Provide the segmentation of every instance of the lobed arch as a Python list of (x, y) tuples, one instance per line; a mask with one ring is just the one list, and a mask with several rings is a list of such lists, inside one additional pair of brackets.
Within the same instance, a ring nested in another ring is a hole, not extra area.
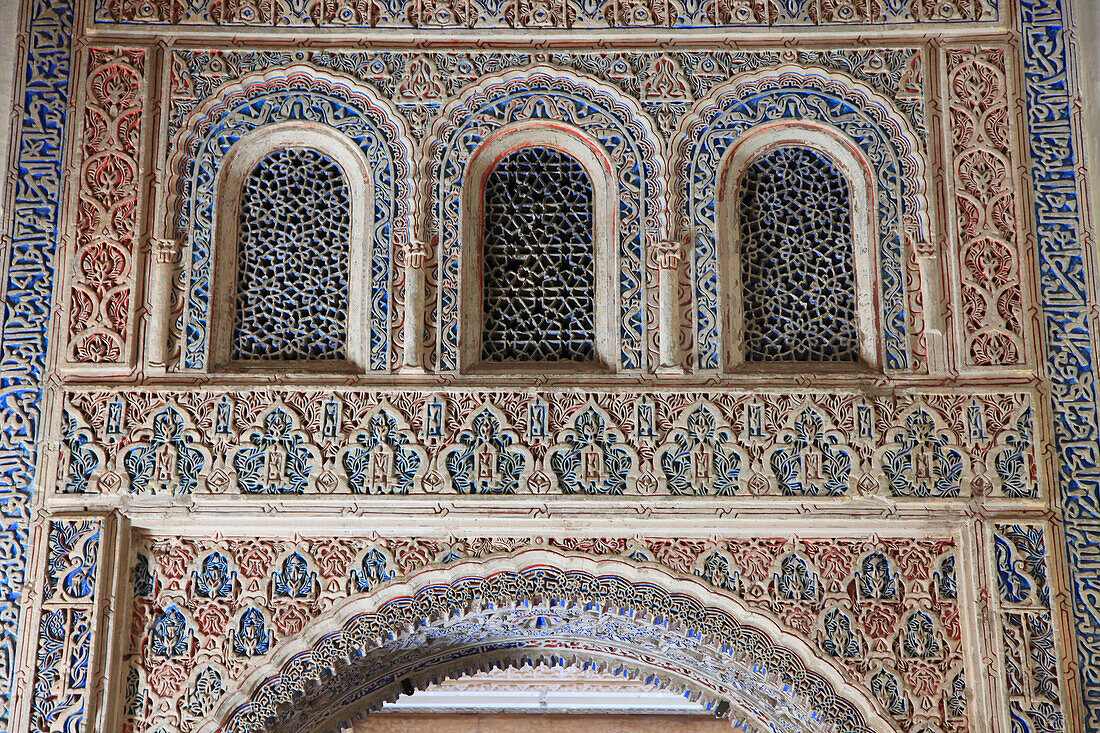
[(620, 559), (600, 559), (539, 549), (487, 560), (454, 562), (393, 581), (335, 607), (294, 638), (282, 642), (265, 666), (230, 684), (232, 691), (198, 729), (202, 733), (326, 730), (445, 676), (460, 676), (498, 667), (538, 663), (586, 665), (647, 679), (657, 686), (687, 694), (722, 716), (745, 722), (747, 730), (792, 733), (831, 730), (865, 733), (895, 731), (868, 692), (847, 683), (833, 664), (765, 617), (745, 609), (740, 602), (688, 575)]
[(437, 270), (434, 358), (440, 371), (458, 371), (461, 362), (462, 262), (464, 223), (468, 218), (470, 164), (478, 149), (502, 129), (522, 123), (534, 139), (552, 129), (571, 130), (573, 135), (597, 143), (600, 155), (610, 163), (618, 202), (614, 220), (617, 278), (612, 290), (617, 293), (618, 367), (623, 370), (642, 370), (656, 359), (657, 293), (646, 263), (667, 229), (667, 167), (657, 126), (636, 101), (598, 80), (553, 67), (537, 66), (486, 77), (468, 87), (440, 111), (424, 148), (424, 219), (428, 236), (434, 243), (434, 265)]
[[(363, 226), (365, 258), (370, 267), (361, 332), (363, 366), (370, 371), (387, 371), (399, 366), (393, 336), (405, 317), (394, 295), (393, 251), (409, 240), (413, 205), (412, 162), (413, 146), (403, 118), (375, 92), (352, 78), (304, 65), (292, 65), (249, 75), (218, 90), (191, 114), (173, 142), (169, 184), (174, 233), (184, 250), (184, 294), (181, 317), (179, 368), (186, 370), (205, 370), (211, 368), (211, 325), (217, 245), (221, 235), (217, 213), (227, 166), (248, 158), (248, 154), (230, 155), (243, 139), (246, 150), (260, 139), (260, 131), (284, 135), (294, 125), (299, 146), (340, 150), (345, 160), (354, 147), (357, 166), (368, 173), (363, 191), (370, 198), (352, 207), (365, 206), (371, 213)], [(350, 181), (355, 171), (343, 171)]]
[(859, 82), (823, 69), (785, 65), (738, 78), (715, 89), (707, 98), (699, 101), (679, 125), (673, 157), (678, 199), (674, 205), (679, 230), (691, 240), (695, 367), (715, 371), (723, 365), (722, 305), (718, 293), (721, 216), (716, 208), (723, 169), (732, 148), (745, 134), (794, 122), (829, 131), (871, 172), (875, 219), (877, 269), (881, 364), (885, 369), (909, 369), (916, 362), (909, 312), (920, 308), (918, 289), (907, 294), (905, 280), (916, 250), (931, 242), (930, 212), (925, 193), (925, 165), (918, 151), (924, 146), (904, 115), (887, 100)]
[[(743, 326), (741, 311), (744, 289), (741, 281), (740, 200), (740, 183), (747, 169), (761, 157), (779, 148), (794, 147), (809, 148), (832, 162), (848, 183), (852, 231), (853, 256), (856, 279), (856, 313), (860, 354), (863, 365), (876, 368), (881, 364), (880, 329), (874, 283), (879, 259), (877, 249), (871, 245), (877, 228), (874, 213), (876, 195), (871, 168), (853, 143), (836, 128), (821, 122), (788, 121), (751, 130), (741, 136), (732, 144), (722, 160), (718, 187), (718, 300), (721, 310), (722, 368), (736, 368), (744, 362), (740, 346)], [(784, 365), (770, 362), (756, 365), (773, 370)], [(815, 363), (813, 368), (820, 369), (828, 364)], [(800, 370), (804, 364), (794, 364)]]

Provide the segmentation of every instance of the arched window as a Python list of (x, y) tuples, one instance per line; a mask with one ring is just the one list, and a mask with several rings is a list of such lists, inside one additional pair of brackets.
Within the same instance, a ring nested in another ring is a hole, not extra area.
[(461, 367), (482, 370), (586, 370), (615, 368), (619, 346), (611, 333), (618, 302), (612, 283), (615, 258), (611, 167), (597, 144), (574, 130), (522, 122), (489, 138), (470, 159), (463, 195), (465, 212), (462, 290), (463, 311)]
[(235, 360), (279, 360), (346, 359), (349, 282), (350, 197), (345, 178), (337, 163), (313, 149), (282, 149), (264, 157), (245, 180), (241, 192), (237, 254), (237, 277), (230, 359)]
[(727, 163), (723, 207), (726, 212), (723, 287), (728, 304), (727, 361), (730, 366), (771, 364), (876, 365), (878, 337), (873, 307), (874, 270), (872, 204), (866, 169), (854, 152), (825, 131), (788, 125), (751, 135), (732, 151)]
[(231, 368), (300, 369), (307, 361), (312, 369), (356, 369), (362, 366), (368, 308), (360, 306), (364, 293), (370, 292), (366, 248), (370, 192), (368, 169), (362, 153), (336, 132), (316, 126), (289, 123), (256, 130), (236, 143), (225, 160), (218, 190), (217, 234), (211, 326), (211, 364)]
[(744, 357), (747, 362), (794, 361), (810, 362), (855, 361), (859, 358), (849, 187), (843, 175), (827, 157), (809, 148), (782, 147), (757, 157), (746, 169), (739, 184), (740, 268), (743, 295)]
[(487, 362), (528, 361), (592, 361), (595, 357), (595, 254), (593, 185), (580, 162), (551, 147), (526, 147), (508, 154), (492, 168), (485, 183), (484, 202), (483, 277), (481, 359)]

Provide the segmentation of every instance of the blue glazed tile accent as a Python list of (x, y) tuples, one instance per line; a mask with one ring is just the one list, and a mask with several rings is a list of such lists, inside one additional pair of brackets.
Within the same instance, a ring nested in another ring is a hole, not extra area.
[(12, 212), (11, 246), (7, 251), (3, 298), (4, 311), (0, 352), (0, 395), (4, 410), (0, 449), (0, 623), (0, 648), (7, 650), (0, 660), (0, 731), (8, 729), (24, 575), (37, 449), (35, 441), (41, 416), (40, 401), (58, 231), (59, 203), (62, 191), (62, 155), (69, 91), (73, 10), (70, 0), (37, 0), (29, 4), (29, 27), (26, 42), (24, 112), (18, 129), (14, 156), (17, 174)]
[(1040, 285), (1051, 388), (1055, 445), (1060, 456), (1058, 480), (1073, 590), (1074, 617), (1086, 731), (1100, 732), (1100, 563), (1095, 562), (1095, 548), (1100, 542), (1100, 466), (1092, 337), (1088, 316), (1089, 299), (1075, 167), (1074, 133), (1067, 73), (1070, 66), (1070, 50), (1066, 46), (1064, 0), (1022, 0), (1021, 17), (1028, 128), (1040, 269)]

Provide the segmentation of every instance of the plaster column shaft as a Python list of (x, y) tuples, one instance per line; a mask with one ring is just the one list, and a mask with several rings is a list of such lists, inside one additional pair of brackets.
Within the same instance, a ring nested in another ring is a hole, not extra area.
[(918, 264), (922, 285), (922, 297), (924, 308), (924, 328), (928, 370), (930, 374), (946, 374), (951, 370), (946, 335), (945, 315), (947, 306), (943, 292), (939, 258), (934, 253), (930, 256), (918, 253)]
[(658, 270), (659, 324), (659, 371), (680, 371), (678, 348), (678, 319), (676, 294), (682, 249), (681, 244), (675, 241), (662, 241), (656, 249), (655, 254)]
[(180, 251), (180, 246), (174, 239), (153, 239), (150, 278), (150, 310), (146, 343), (146, 356), (149, 367), (165, 370), (168, 357), (169, 326), (171, 318), (171, 298), (176, 260)]
[(423, 269), (426, 259), (426, 248), (423, 242), (411, 241), (404, 245), (405, 293), (405, 313), (403, 326), (404, 348), (404, 363), (401, 371), (414, 372), (425, 372), (422, 362), (421, 331), (424, 313), (424, 284)]

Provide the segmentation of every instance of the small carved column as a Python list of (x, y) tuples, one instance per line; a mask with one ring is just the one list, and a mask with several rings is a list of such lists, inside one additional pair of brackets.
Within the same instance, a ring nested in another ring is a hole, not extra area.
[(678, 347), (679, 323), (677, 308), (677, 290), (679, 275), (679, 266), (682, 256), (682, 246), (679, 241), (660, 241), (655, 250), (655, 257), (658, 269), (659, 325), (659, 362), (658, 371), (666, 373), (678, 373), (682, 371), (679, 361)]
[(423, 373), (425, 370), (421, 362), (422, 358), (421, 331), (424, 313), (424, 267), (427, 257), (427, 248), (423, 241), (409, 240), (403, 244), (405, 276), (405, 314), (403, 327), (404, 349), (404, 362), (401, 372)]
[(171, 319), (171, 300), (175, 269), (175, 264), (181, 250), (180, 244), (173, 239), (158, 238), (151, 241), (152, 256), (150, 270), (150, 309), (146, 345), (146, 353), (148, 365), (153, 368), (160, 369), (166, 368), (168, 356), (169, 326)]
[(950, 368), (946, 332), (945, 314), (948, 310), (943, 285), (943, 275), (936, 246), (928, 236), (922, 236), (924, 227), (906, 222), (906, 230), (909, 235), (909, 245), (916, 255), (920, 285), (920, 292), (923, 308), (923, 327), (928, 371), (932, 374), (946, 374)]

